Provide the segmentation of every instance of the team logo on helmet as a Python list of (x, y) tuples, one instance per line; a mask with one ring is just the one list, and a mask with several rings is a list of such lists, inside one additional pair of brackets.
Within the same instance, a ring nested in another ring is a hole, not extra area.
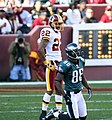
[(73, 43), (71, 43), (67, 45), (65, 49), (67, 56), (72, 59), (76, 59), (80, 57), (78, 56), (81, 56), (81, 52), (80, 48), (77, 44)]

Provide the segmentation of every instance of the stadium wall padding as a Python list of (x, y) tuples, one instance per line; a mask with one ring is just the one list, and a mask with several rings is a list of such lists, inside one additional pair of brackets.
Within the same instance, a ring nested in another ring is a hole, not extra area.
[[(12, 34), (7, 35), (7, 34), (5, 35), (0, 35), (0, 49), (1, 53), (0, 58), (0, 81), (7, 81), (9, 77), (10, 68), (9, 65), (9, 59), (8, 48), (11, 42), (14, 41), (17, 36), (17, 34), (12, 35)], [(37, 26), (28, 34), (23, 35), (25, 36), (25, 40), (30, 43), (31, 47), (31, 50), (33, 50), (37, 49), (38, 45), (37, 47), (37, 39), (38, 41), (40, 30), (44, 27), (39, 27)], [(63, 58), (66, 58), (64, 50), (65, 46), (69, 43), (72, 42), (72, 27), (65, 27), (65, 29), (62, 33), (62, 39), (63, 37), (61, 49), (62, 51)], [(32, 79), (36, 79), (37, 78), (33, 77)], [(33, 74), (32, 72), (32, 76), (35, 76)]]
[[(10, 70), (9, 65), (9, 59), (8, 48), (11, 42), (14, 41), (14, 40), (17, 36), (17, 34), (11, 35), (11, 34), (9, 35), (0, 35), (0, 81), (8, 81), (9, 73)], [(103, 65), (105, 66), (89, 66), (85, 67), (85, 71), (84, 71), (86, 76), (88, 80), (110, 80), (112, 77), (111, 70), (112, 72), (112, 68), (111, 66), (107, 66)], [(68, 43), (72, 42), (72, 37), (73, 39), (72, 32), (73, 30), (71, 26), (67, 26), (62, 33), (62, 40), (61, 38), (62, 46), (61, 44), (62, 56), (64, 60), (66, 57), (65, 51), (64, 49)], [(38, 45), (37, 47), (37, 39), (38, 41), (40, 30), (44, 27), (40, 27), (36, 26), (29, 34), (26, 34), (24, 35), (27, 42), (29, 42), (31, 46), (31, 50), (33, 50), (37, 49)], [(36, 78), (33, 72), (31, 73), (32, 75), (32, 80), (35, 80)]]

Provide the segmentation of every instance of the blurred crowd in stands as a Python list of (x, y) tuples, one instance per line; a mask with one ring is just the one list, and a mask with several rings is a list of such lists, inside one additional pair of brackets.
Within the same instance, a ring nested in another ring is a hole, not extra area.
[[(14, 34), (18, 31), (16, 30), (21, 30), (23, 34), (27, 34), (28, 33), (37, 25), (48, 25), (48, 21), (49, 17), (53, 14), (57, 14), (61, 15), (65, 24), (70, 25), (78, 24), (91, 23), (97, 23), (101, 22), (104, 23), (111, 22), (112, 20), (112, 9), (111, 4), (112, 6), (112, 0), (0, 0), (0, 34)], [(98, 19), (94, 17), (94, 11), (92, 7), (87, 7), (87, 4), (107, 4), (103, 15), (102, 15), (100, 20), (96, 20)], [(53, 5), (68, 5), (68, 7), (67, 11), (61, 11), (63, 10)], [(24, 6), (32, 6), (32, 9), (29, 11), (25, 9), (24, 10)]]
[[(14, 5), (18, 4), (19, 3), (20, 3), (25, 6), (33, 6), (37, 0), (0, 0), (0, 4), (5, 5), (7, 5), (8, 2), (12, 3)], [(39, 1), (43, 4), (42, 5), (48, 4), (46, 3), (51, 2), (53, 4), (64, 4), (68, 5), (73, 2), (75, 1), (76, 2), (79, 4), (81, 0), (41, 0)], [(108, 4), (112, 4), (112, 0), (86, 0), (84, 1), (88, 4), (103, 4), (107, 3)]]

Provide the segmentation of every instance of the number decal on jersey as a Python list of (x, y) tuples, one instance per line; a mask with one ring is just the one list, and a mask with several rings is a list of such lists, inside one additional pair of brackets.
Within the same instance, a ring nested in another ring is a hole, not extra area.
[(52, 51), (60, 51), (60, 42), (58, 38), (55, 38), (54, 41), (54, 43), (52, 47)]
[(50, 35), (50, 31), (48, 30), (45, 31), (44, 29), (41, 34), (41, 35), (45, 37), (49, 37)]
[(82, 81), (83, 68), (80, 68), (80, 69), (73, 71), (72, 83), (78, 83), (76, 82)]

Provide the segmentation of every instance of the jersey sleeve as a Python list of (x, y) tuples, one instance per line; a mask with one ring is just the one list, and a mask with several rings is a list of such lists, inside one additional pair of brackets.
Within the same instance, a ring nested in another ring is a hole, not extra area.
[(60, 63), (58, 67), (58, 72), (63, 73), (61, 74), (66, 74), (68, 70), (69, 70), (71, 66), (69, 62), (67, 61), (64, 61), (60, 62)]
[(43, 28), (40, 33), (40, 39), (43, 40), (48, 40), (49, 41), (50, 40), (51, 32), (49, 28)]

